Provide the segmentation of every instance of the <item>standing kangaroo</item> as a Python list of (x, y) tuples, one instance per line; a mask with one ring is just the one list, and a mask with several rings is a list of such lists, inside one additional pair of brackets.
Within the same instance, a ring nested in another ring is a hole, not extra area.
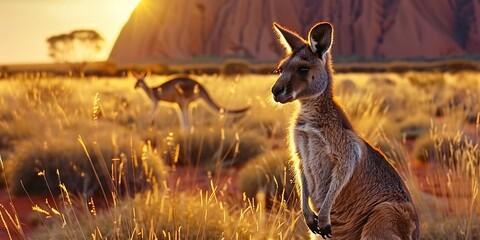
[(176, 104), (177, 113), (181, 124), (182, 130), (187, 130), (191, 125), (191, 114), (189, 104), (201, 98), (215, 111), (221, 114), (238, 114), (248, 111), (249, 107), (238, 109), (226, 109), (220, 106), (213, 101), (205, 88), (198, 82), (188, 77), (175, 77), (160, 85), (155, 87), (149, 87), (145, 81), (145, 74), (136, 75), (137, 81), (134, 88), (142, 88), (146, 93), (153, 103), (152, 118), (151, 122), (153, 125), (157, 107), (159, 100)]
[(275, 101), (284, 104), (296, 100), (300, 101), (300, 108), (294, 117), (290, 129), (291, 149), (300, 185), (301, 207), (307, 225), (314, 234), (320, 234), (323, 238), (344, 239), (348, 240), (357, 239), (419, 239), (419, 220), (408, 189), (399, 174), (380, 151), (373, 147), (355, 132), (348, 117), (334, 98), (332, 83), (333, 72), (330, 51), (333, 41), (333, 26), (325, 21), (311, 27), (306, 40), (276, 23), (272, 24), (280, 42), (286, 50), (286, 58), (279, 63), (278, 71), (280, 75), (272, 88)]

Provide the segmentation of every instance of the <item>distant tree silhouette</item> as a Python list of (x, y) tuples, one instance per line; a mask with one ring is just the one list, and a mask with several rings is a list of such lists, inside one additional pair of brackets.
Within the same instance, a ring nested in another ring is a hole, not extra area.
[(49, 55), (58, 62), (67, 64), (71, 73), (82, 76), (85, 68), (95, 55), (99, 53), (103, 47), (104, 39), (100, 34), (93, 30), (75, 30), (70, 33), (57, 35), (51, 37), (47, 39), (49, 46)]

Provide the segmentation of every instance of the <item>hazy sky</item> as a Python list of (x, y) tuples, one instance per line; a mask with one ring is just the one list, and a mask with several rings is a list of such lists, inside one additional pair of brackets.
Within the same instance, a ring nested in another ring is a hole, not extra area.
[(35, 63), (54, 62), (48, 55), (48, 46), (45, 40), (51, 36), (63, 33), (67, 33), (77, 29), (93, 29), (102, 35), (105, 39), (105, 47), (103, 52), (99, 55), (97, 60), (103, 60), (107, 58), (117, 36), (130, 15), (133, 9), (139, 0), (0, 0), (0, 64)]

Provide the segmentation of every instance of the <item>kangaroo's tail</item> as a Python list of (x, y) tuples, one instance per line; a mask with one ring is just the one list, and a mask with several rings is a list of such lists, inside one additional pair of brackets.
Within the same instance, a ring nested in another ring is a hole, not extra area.
[(231, 114), (239, 114), (247, 112), (250, 108), (249, 106), (244, 108), (236, 109), (228, 109), (221, 106), (214, 101), (213, 100), (208, 93), (204, 87), (200, 85), (198, 85), (200, 91), (200, 95), (211, 108), (218, 112), (222, 114), (224, 113)]

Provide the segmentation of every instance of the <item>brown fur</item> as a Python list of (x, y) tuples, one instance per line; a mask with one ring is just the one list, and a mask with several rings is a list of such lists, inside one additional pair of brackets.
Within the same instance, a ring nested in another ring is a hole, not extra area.
[(188, 77), (175, 77), (160, 85), (155, 87), (150, 87), (144, 82), (145, 75), (136, 76), (137, 80), (134, 88), (142, 88), (153, 102), (152, 123), (153, 125), (158, 102), (162, 101), (176, 104), (176, 108), (180, 121), (182, 129), (187, 130), (191, 125), (191, 119), (190, 104), (200, 98), (204, 100), (210, 108), (218, 113), (235, 114), (243, 113), (248, 111), (249, 107), (238, 109), (225, 109), (213, 101), (204, 86), (198, 82)]
[(275, 101), (282, 103), (300, 100), (299, 112), (294, 116), (290, 131), (291, 149), (296, 167), (302, 202), (302, 211), (307, 225), (313, 233), (336, 239), (419, 239), (419, 221), (409, 191), (398, 173), (381, 152), (373, 147), (356, 133), (344, 111), (335, 100), (332, 87), (333, 70), (331, 64), (330, 49), (333, 42), (333, 26), (328, 23), (319, 23), (311, 28), (307, 42), (296, 34), (275, 23), (274, 28), (287, 53), (286, 58), (279, 63), (280, 76), (272, 88)]

